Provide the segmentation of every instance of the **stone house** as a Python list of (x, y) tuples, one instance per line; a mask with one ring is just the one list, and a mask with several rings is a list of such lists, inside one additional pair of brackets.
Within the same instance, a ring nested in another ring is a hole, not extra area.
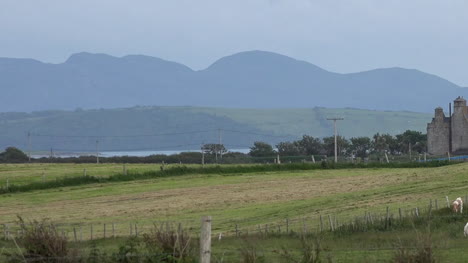
[(468, 154), (468, 110), (466, 101), (463, 97), (459, 97), (454, 100), (453, 115), (450, 108), (448, 117), (445, 116), (443, 109), (439, 107), (435, 109), (435, 115), (431, 122), (427, 126), (427, 145), (429, 154), (438, 155), (444, 155), (449, 152), (453, 154)]

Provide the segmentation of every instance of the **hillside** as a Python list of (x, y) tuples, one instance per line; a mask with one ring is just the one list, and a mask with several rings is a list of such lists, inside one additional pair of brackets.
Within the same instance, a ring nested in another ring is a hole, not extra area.
[(436, 106), (444, 106), (458, 96), (468, 96), (468, 88), (462, 88), (442, 78), (416, 70), (397, 68), (380, 69), (350, 74), (341, 74), (330, 72), (312, 64), (274, 53), (259, 51), (248, 51), (228, 56), (220, 59), (204, 70), (195, 71), (181, 64), (147, 56), (132, 55), (119, 58), (103, 54), (77, 53), (61, 64), (51, 64), (29, 59), (0, 58), (0, 85), (2, 92), (0, 99), (0, 112), (14, 111), (61, 110), (73, 110), (77, 108), (109, 108), (132, 107), (136, 105), (189, 106), (244, 108), (307, 108), (316, 107), (343, 108), (347, 107), (380, 110), (431, 112)]
[(47, 111), (28, 113), (0, 113), (0, 149), (11, 145), (27, 150), (27, 132), (31, 131), (32, 151), (48, 151), (52, 149), (63, 152), (73, 151), (95, 152), (97, 139), (100, 151), (157, 150), (199, 149), (202, 143), (217, 143), (219, 139), (219, 131), (221, 131), (222, 143), (230, 149), (250, 147), (254, 141), (265, 141), (273, 144), (298, 138), (305, 134), (317, 137), (331, 136), (333, 132), (332, 122), (326, 120), (327, 117), (341, 116), (346, 119), (338, 123), (339, 134), (347, 137), (370, 136), (378, 132), (383, 133), (398, 134), (408, 129), (426, 132), (426, 124), (431, 118), (430, 114), (406, 112), (388, 112), (353, 109), (332, 109), (322, 108), (300, 109), (241, 109), (186, 107), (135, 107), (134, 108), (64, 111)]

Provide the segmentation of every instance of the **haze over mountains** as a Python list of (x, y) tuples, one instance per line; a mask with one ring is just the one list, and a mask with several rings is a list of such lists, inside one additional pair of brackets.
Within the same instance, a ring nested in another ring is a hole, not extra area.
[(179, 106), (183, 105), (217, 107), (248, 108), (305, 108), (320, 107), (343, 108), (347, 107), (378, 110), (430, 112), (437, 106), (445, 106), (457, 96), (468, 96), (468, 90), (439, 77), (416, 70), (397, 68), (379, 69), (358, 73), (340, 74), (327, 71), (310, 63), (273, 53), (260, 51), (249, 51), (222, 58), (203, 70), (195, 71), (181, 64), (147, 56), (131, 55), (120, 58), (102, 54), (79, 53), (73, 55), (62, 64), (51, 64), (29, 59), (0, 58), (0, 86), (2, 93), (0, 100), (0, 112), (58, 109), (131, 107), (137, 105)]

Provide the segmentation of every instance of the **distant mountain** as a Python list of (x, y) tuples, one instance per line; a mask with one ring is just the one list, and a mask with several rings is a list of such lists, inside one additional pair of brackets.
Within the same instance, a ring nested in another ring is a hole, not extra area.
[(436, 106), (444, 106), (458, 96), (468, 96), (468, 90), (436, 76), (415, 70), (396, 68), (381, 69), (349, 74), (340, 74), (327, 71), (309, 63), (274, 53), (259, 51), (248, 51), (222, 58), (203, 70), (195, 71), (184, 65), (148, 56), (134, 55), (119, 58), (103, 54), (78, 53), (71, 56), (66, 62), (59, 64), (50, 64), (28, 59), (0, 58), (0, 111), (32, 111), (53, 109), (104, 108), (130, 107), (140, 105), (178, 106), (182, 105), (245, 108), (269, 108), (328, 107), (339, 108), (348, 107), (378, 110), (405, 110), (423, 112), (431, 112)]
[(332, 136), (333, 132), (333, 123), (325, 119), (330, 116), (341, 116), (345, 119), (337, 124), (339, 134), (348, 137), (371, 136), (378, 132), (394, 134), (401, 133), (408, 129), (425, 132), (426, 124), (431, 120), (432, 114), (404, 112), (388, 112), (353, 109), (304, 108), (300, 109), (247, 109), (192, 107), (135, 107), (129, 108), (102, 110), (42, 111), (27, 113), (0, 113), (0, 150), (10, 146), (14, 146), (28, 150), (28, 131), (31, 135), (32, 151), (48, 151), (52, 149), (56, 152), (94, 152), (96, 148), (96, 141), (99, 141), (99, 150), (104, 151), (158, 150), (198, 150), (203, 143), (218, 143), (221, 135), (222, 143), (229, 149), (249, 148), (255, 141), (264, 141), (272, 144), (297, 139), (306, 134), (316, 137)]

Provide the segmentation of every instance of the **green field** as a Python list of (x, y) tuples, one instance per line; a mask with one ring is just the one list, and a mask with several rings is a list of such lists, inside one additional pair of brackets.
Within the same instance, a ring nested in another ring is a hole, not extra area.
[[(129, 224), (137, 223), (142, 232), (148, 230), (154, 222), (165, 222), (180, 223), (198, 232), (200, 217), (207, 215), (213, 216), (213, 235), (233, 236), (236, 224), (242, 233), (263, 231), (268, 226), (271, 232), (284, 231), (287, 218), (291, 229), (297, 233), (305, 229), (309, 232), (317, 232), (319, 224), (319, 215), (336, 217), (340, 223), (346, 223), (369, 212), (378, 215), (384, 215), (388, 206), (391, 214), (396, 216), (400, 207), (406, 217), (417, 207), (423, 212), (427, 209), (430, 201), (438, 200), (438, 207), (446, 206), (445, 195), (451, 199), (468, 194), (468, 164), (461, 163), (437, 168), (377, 168), (240, 173), (221, 175), (211, 175), (197, 174), (121, 182), (78, 186), (0, 195), (0, 223), (13, 225), (18, 214), (27, 220), (48, 218), (67, 229), (82, 224), (84, 239), (88, 237), (90, 224), (95, 225), (94, 237), (102, 235), (102, 224), (115, 225), (117, 236), (129, 235)], [(389, 257), (394, 252), (382, 248), (389, 248), (399, 238), (404, 240), (414, 236), (414, 231), (357, 233), (343, 236), (329, 235), (323, 240), (333, 253), (334, 258), (340, 262), (340, 258), (352, 258), (354, 262), (372, 262)], [(104, 177), (122, 172), (122, 165), (108, 164), (95, 165), (85, 164), (29, 164), (13, 165), (0, 165), (0, 182), (23, 183), (42, 180), (43, 171), (47, 180), (82, 175), (84, 168), (91, 175)], [(231, 237), (213, 245), (213, 250), (218, 256), (225, 251), (238, 252), (239, 248), (253, 241), (266, 256), (275, 257), (274, 248), (299, 246), (298, 239), (292, 236), (272, 236), (267, 238), (254, 238), (250, 241)], [(456, 262), (461, 259), (457, 253), (468, 247), (464, 245), (455, 247), (456, 253), (449, 253), (446, 247), (463, 239), (463, 225), (462, 219), (454, 222), (449, 233), (435, 232), (433, 237), (443, 249), (436, 250), (438, 256), (449, 254), (451, 260), (444, 262)], [(141, 165), (126, 165), (129, 172), (159, 170), (160, 165)], [(102, 246), (115, 246), (121, 239), (114, 242), (103, 241)], [(377, 244), (380, 249), (368, 250)]]

